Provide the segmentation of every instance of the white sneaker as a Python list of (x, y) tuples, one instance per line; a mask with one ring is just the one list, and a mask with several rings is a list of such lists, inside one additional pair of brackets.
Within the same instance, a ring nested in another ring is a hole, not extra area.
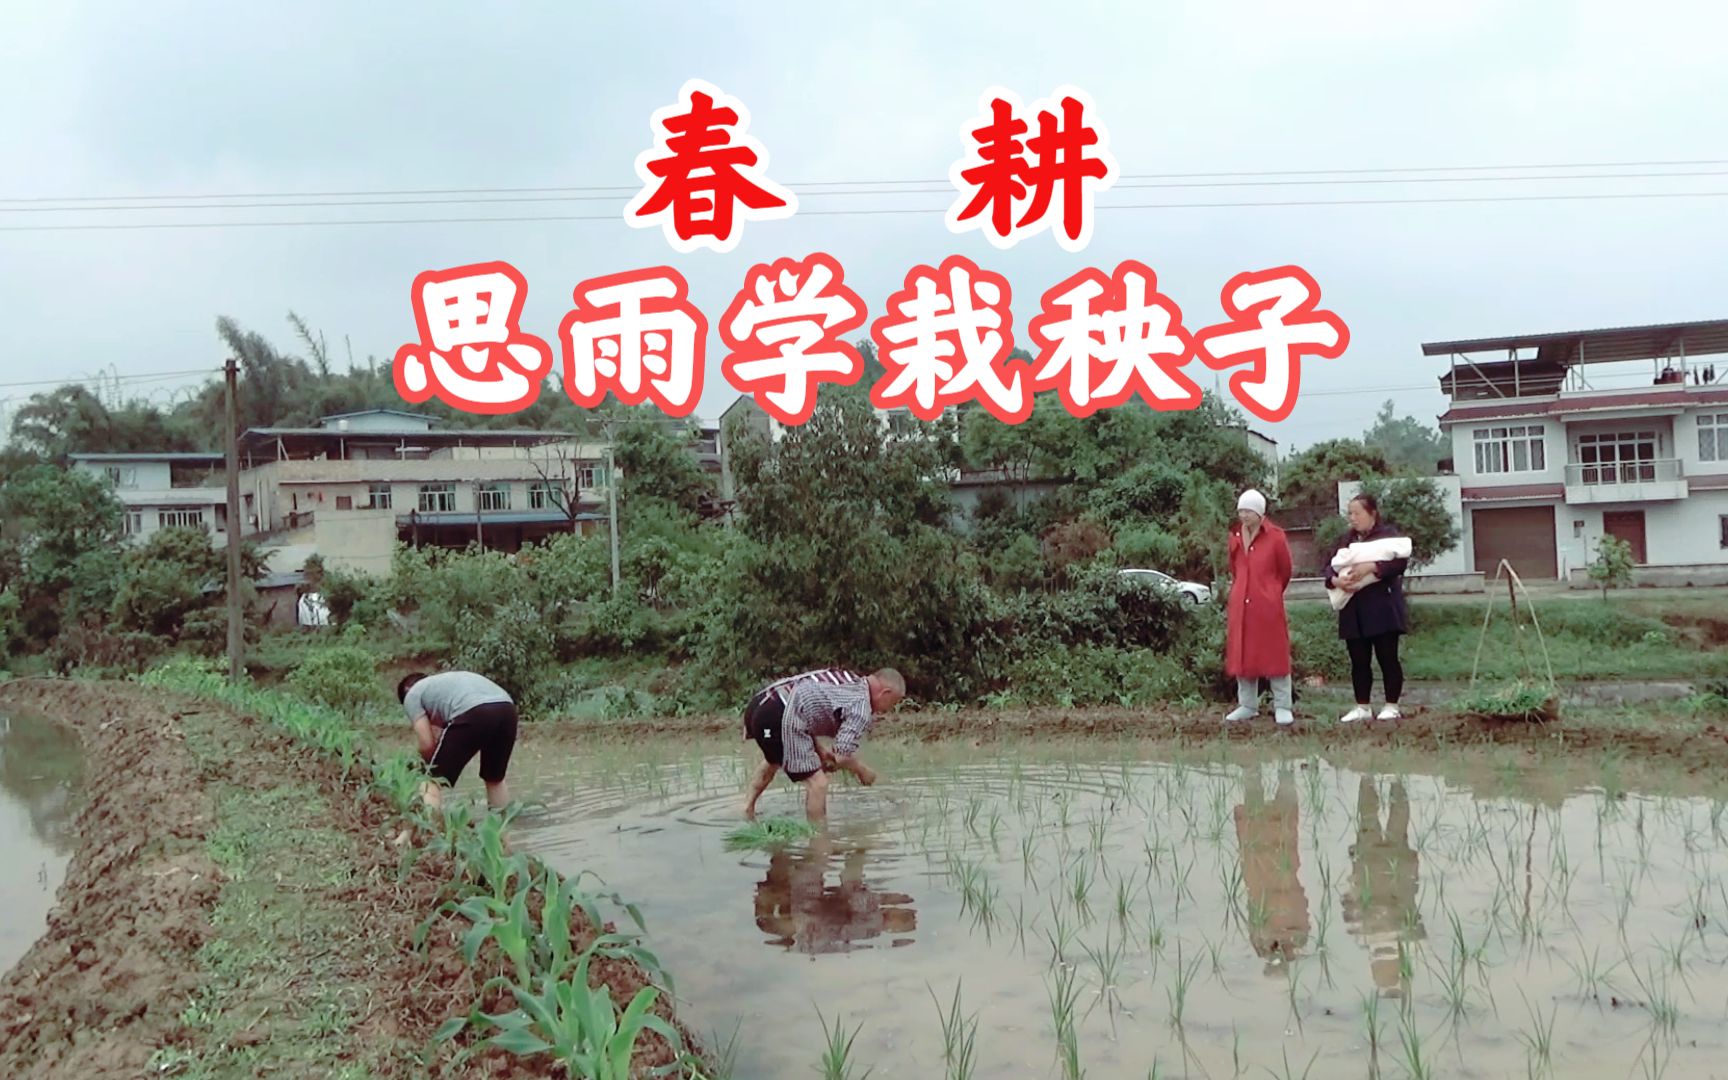
[(1378, 714), (1377, 719), (1383, 721), (1394, 721), (1404, 718), (1399, 705), (1389, 703)]
[(1253, 719), (1258, 715), (1257, 710), (1246, 707), (1239, 707), (1226, 715), (1225, 719), (1226, 723), (1241, 722)]
[(1275, 723), (1281, 726), (1291, 726), (1294, 722), (1294, 718), (1292, 710), (1288, 709), (1277, 709), (1275, 712)]
[(1339, 723), (1345, 724), (1369, 720), (1374, 715), (1367, 706), (1358, 705), (1340, 718)]

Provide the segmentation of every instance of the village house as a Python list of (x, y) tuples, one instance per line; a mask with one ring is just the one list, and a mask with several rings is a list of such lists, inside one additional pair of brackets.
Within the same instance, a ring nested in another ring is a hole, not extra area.
[(75, 453), (69, 456), (72, 468), (106, 478), (124, 509), (123, 526), (126, 535), (141, 541), (161, 529), (176, 526), (206, 527), (225, 543), (227, 520), (223, 454), (205, 453)]
[(1728, 366), (1708, 359), (1728, 352), (1728, 319), (1698, 322), (1428, 343), (1422, 353), (1451, 358), (1451, 369), (1439, 381), (1451, 401), (1439, 424), (1452, 441), (1462, 539), (1460, 552), (1467, 569), (1492, 576), (1503, 558), (1525, 579), (1585, 584), (1603, 536), (1619, 537), (1630, 546), (1640, 584), (1728, 584)]

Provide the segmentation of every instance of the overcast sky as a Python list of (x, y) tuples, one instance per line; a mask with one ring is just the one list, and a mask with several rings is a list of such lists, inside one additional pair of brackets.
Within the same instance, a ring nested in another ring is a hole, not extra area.
[[(469, 3), (97, 4), (0, 2), (0, 198), (635, 185), (632, 161), (651, 141), (648, 118), (697, 75), (742, 98), (779, 182), (944, 179), (983, 88), (1001, 83), (1029, 102), (1068, 82), (1093, 96), (1124, 175), (1728, 159), (1728, 8), (1667, 0), (1417, 4), (1358, 2), (799, 4), (474, 5)], [(290, 308), (359, 356), (386, 357), (415, 336), (408, 289), (417, 271), (492, 259), (512, 261), (530, 282), (524, 327), (552, 342), (578, 280), (664, 262), (679, 268), (714, 323), (754, 262), (822, 250), (837, 256), (874, 319), (909, 267), (959, 251), (1010, 279), (1020, 340), (1042, 290), (1083, 266), (1145, 260), (1197, 329), (1216, 318), (1219, 289), (1232, 273), (1293, 262), (1310, 269), (1353, 334), (1346, 356), (1307, 364), (1297, 412), (1268, 432), (1290, 447), (1360, 430), (1385, 397), (1429, 421), (1444, 407), (1434, 381), (1445, 363), (1420, 356), (1423, 340), (1722, 317), (1728, 198), (1103, 211), (1087, 251), (1065, 254), (1047, 232), (1000, 253), (978, 234), (948, 234), (942, 193), (866, 200), (804, 191), (801, 209), (888, 205), (931, 212), (867, 217), (803, 217), (749, 226), (733, 253), (676, 255), (657, 232), (606, 221), (172, 230), (0, 231), (0, 384), (97, 372), (148, 373), (220, 365), (219, 314), (291, 346)], [(1211, 187), (1113, 192), (1100, 202), (1215, 202), (1619, 191), (1728, 191), (1728, 174), (1654, 180)], [(620, 200), (354, 208), (58, 213), (0, 201), (0, 225), (586, 214), (622, 211)], [(736, 395), (720, 376), (714, 339), (700, 416), (713, 419)], [(7, 410), (31, 390), (0, 387)]]

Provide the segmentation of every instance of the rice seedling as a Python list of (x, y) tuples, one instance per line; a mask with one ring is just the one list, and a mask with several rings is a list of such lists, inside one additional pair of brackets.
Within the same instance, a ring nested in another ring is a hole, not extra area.
[(1671, 993), (1665, 975), (1660, 974), (1653, 966), (1641, 973), (1628, 957), (1626, 963), (1651, 1015), (1653, 1025), (1658, 1033), (1665, 1033), (1672, 1036), (1677, 1027), (1680, 1013), (1678, 1005)]
[(1607, 976), (1619, 963), (1602, 968), (1599, 944), (1586, 954), (1581, 936), (1579, 942), (1579, 958), (1576, 962), (1562, 954), (1562, 961), (1572, 973), (1579, 993), (1593, 1000), (1599, 1000), (1603, 989), (1612, 988)]
[(1380, 1010), (1380, 997), (1375, 990), (1371, 989), (1362, 993), (1365, 1035), (1370, 1054), (1371, 1072), (1377, 1072), (1377, 1064), (1381, 1033)]
[(1553, 1030), (1558, 1006), (1551, 1008), (1545, 1021), (1539, 1009), (1533, 1007), (1520, 989), (1530, 1021), (1530, 1028), (1516, 1032), (1516, 1037), (1526, 1047), (1528, 1071), (1532, 1077), (1552, 1074), (1552, 1062)]
[(1120, 1004), (1119, 989), (1126, 941), (1117, 940), (1113, 946), (1108, 932), (1101, 948), (1083, 945), (1083, 950), (1092, 963), (1097, 975), (1099, 986), (1099, 1000), (1107, 1002), (1112, 1016)]
[(1184, 1023), (1188, 994), (1199, 971), (1201, 957), (1196, 957), (1191, 964), (1184, 961), (1182, 943), (1178, 939), (1177, 946), (1176, 969), (1173, 983), (1167, 992), (1170, 1008), (1170, 1025), (1181, 1031)]
[(1051, 947), (1052, 953), (1050, 964), (1055, 965), (1064, 963), (1069, 949), (1072, 945), (1075, 928), (1069, 924), (1064, 916), (1058, 897), (1052, 895), (1050, 909), (1052, 926), (1044, 930), (1045, 937)]
[(1080, 1061), (1076, 1011), (1079, 993), (1073, 969), (1061, 965), (1054, 971), (1053, 982), (1046, 988), (1057, 1040), (1057, 1058), (1064, 1080), (1083, 1080), (1085, 1073)]
[(1307, 1080), (1319, 1055), (1319, 1050), (1315, 1051), (1309, 1062), (1300, 1074), (1294, 1071), (1288, 1057), (1288, 1047), (1281, 1047), (1282, 1063), (1282, 1071), (1276, 1073), (1268, 1067), (1267, 1071), (1277, 1080)]
[(729, 831), (724, 838), (724, 844), (727, 850), (735, 851), (772, 849), (817, 835), (817, 828), (806, 820), (787, 817), (777, 817), (758, 820)]
[(1403, 1053), (1402, 1065), (1411, 1080), (1431, 1080), (1435, 1076), (1433, 1064), (1425, 1055), (1421, 1033), (1416, 1025), (1413, 1013), (1407, 1003), (1400, 1029), (1400, 1043)]
[(873, 1070), (868, 1069), (860, 1076), (854, 1077), (854, 1066), (850, 1059), (855, 1041), (862, 1028), (862, 1023), (848, 1035), (839, 1016), (831, 1029), (819, 1006), (817, 1006), (818, 1017), (823, 1029), (825, 1046), (818, 1068), (824, 1080), (867, 1080)]
[(1073, 903), (1076, 913), (1080, 915), (1083, 922), (1089, 924), (1091, 920), (1091, 911), (1089, 900), (1093, 879), (1089, 864), (1083, 861), (1077, 861), (1072, 871), (1069, 881), (1069, 896)]
[(979, 1020), (977, 1014), (965, 1019), (961, 1013), (961, 980), (957, 980), (953, 1000), (945, 1013), (932, 988), (930, 992), (943, 1030), (945, 1080), (971, 1080), (976, 1074), (976, 1043)]

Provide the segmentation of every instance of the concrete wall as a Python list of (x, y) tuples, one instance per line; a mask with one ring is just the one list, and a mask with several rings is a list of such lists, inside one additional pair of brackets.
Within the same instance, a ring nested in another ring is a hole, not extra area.
[[(1560, 513), (1567, 519), (1561, 527), (1564, 553), (1569, 545), (1575, 557), (1567, 561), (1565, 573), (1586, 568), (1597, 554), (1603, 531), (1603, 512), (1640, 511), (1644, 514), (1648, 566), (1653, 567), (1685, 567), (1718, 564), (1728, 565), (1728, 551), (1721, 546), (1721, 518), (1728, 515), (1728, 491), (1694, 491), (1686, 500), (1592, 505), (1580, 507), (1561, 507)], [(1574, 524), (1584, 522), (1579, 536), (1573, 538)]]
[(326, 568), (360, 572), (380, 577), (389, 577), (396, 534), (396, 512), (392, 510), (366, 510), (339, 514), (315, 516), (312, 531), (314, 549), (322, 556)]
[(1673, 420), (1674, 439), (1682, 465), (1682, 471), (1684, 476), (1715, 476), (1728, 475), (1728, 460), (1704, 461), (1700, 455), (1698, 432), (1698, 418), (1704, 415), (1721, 416), (1728, 421), (1728, 409), (1721, 406), (1712, 406), (1687, 411)]
[[(1558, 421), (1540, 418), (1517, 418), (1512, 419), (1473, 421), (1459, 421), (1451, 426), (1453, 461), (1454, 469), (1463, 487), (1555, 483), (1564, 483), (1567, 452), (1564, 431)], [(1477, 473), (1476, 468), (1474, 432), (1479, 429), (1500, 427), (1540, 427), (1543, 431), (1545, 469), (1502, 473)]]
[[(1705, 587), (1728, 586), (1728, 562), (1710, 565), (1643, 567), (1634, 569), (1632, 579), (1633, 587)], [(1599, 588), (1598, 584), (1589, 578), (1588, 569), (1574, 570), (1566, 582), (1574, 589)]]

